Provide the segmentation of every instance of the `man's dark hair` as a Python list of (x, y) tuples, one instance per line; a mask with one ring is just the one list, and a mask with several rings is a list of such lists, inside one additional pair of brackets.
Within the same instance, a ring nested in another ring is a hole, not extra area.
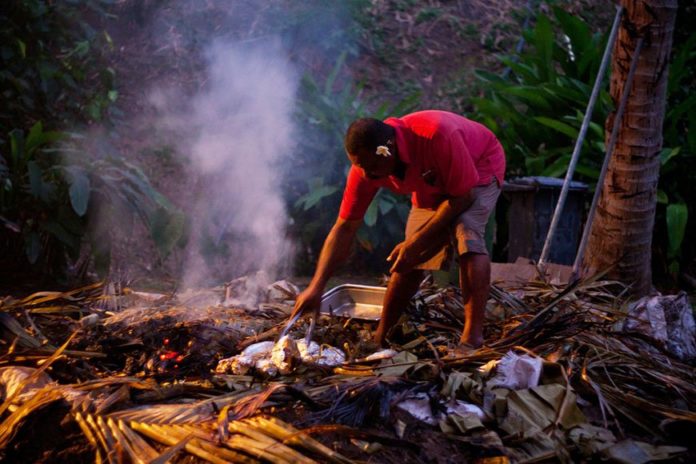
[(379, 120), (372, 118), (361, 118), (354, 121), (349, 127), (346, 133), (344, 144), (345, 148), (348, 153), (356, 156), (365, 153), (374, 153), (377, 147), (381, 145), (386, 145), (389, 140), (393, 140), (395, 132), (393, 127)]

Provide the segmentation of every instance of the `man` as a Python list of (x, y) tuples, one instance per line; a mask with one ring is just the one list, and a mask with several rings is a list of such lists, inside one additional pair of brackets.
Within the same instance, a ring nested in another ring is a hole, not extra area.
[(397, 245), (390, 254), (391, 274), (375, 339), (377, 343), (384, 345), (389, 331), (396, 323), (401, 313), (416, 292), (423, 277), (423, 271), (439, 269), (449, 263), (449, 253), (456, 250), (460, 271), (460, 283), (464, 302), (465, 324), (460, 343), (466, 349), (481, 347), (483, 340), (483, 319), (490, 283), (490, 263), (484, 239), (485, 227), (501, 190), (505, 166), (504, 152), (494, 134), (483, 125), (449, 112), (429, 110), (413, 113), (400, 118), (389, 118), (383, 121), (367, 118), (357, 120), (350, 125), (345, 138), (345, 147), (352, 166), (349, 173), (338, 218), (326, 239), (313, 277), (308, 287), (297, 298), (293, 314), (317, 307), (327, 282), (337, 267), (347, 258), (354, 238), (370, 203), (381, 186), (412, 197), (412, 207), (406, 226), (405, 240)]

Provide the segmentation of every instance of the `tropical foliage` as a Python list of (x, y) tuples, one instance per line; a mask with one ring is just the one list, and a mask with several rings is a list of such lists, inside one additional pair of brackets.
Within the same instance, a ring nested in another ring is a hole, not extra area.
[[(119, 230), (118, 224), (128, 224), (127, 217), (134, 214), (146, 225), (161, 254), (169, 253), (183, 233), (184, 217), (170, 202), (155, 190), (140, 169), (124, 160), (112, 157), (97, 158), (83, 151), (68, 146), (77, 136), (60, 132), (44, 131), (42, 124), (38, 121), (26, 135), (20, 130), (14, 130), (9, 134), (10, 148), (7, 158), (0, 159), (0, 219), (5, 229), (6, 246), (8, 250), (22, 250), (29, 265), (40, 265), (45, 271), (61, 273), (68, 264), (78, 261), (84, 236), (89, 237), (97, 269), (106, 273), (109, 267), (111, 234)], [(20, 253), (16, 258), (22, 261)]]
[(113, 46), (110, 36), (104, 31), (95, 30), (86, 20), (89, 15), (106, 20), (108, 16), (104, 8), (113, 2), (106, 0), (48, 2), (41, 0), (10, 0), (4, 3), (0, 16), (3, 27), (0, 31), (0, 54), (3, 64), (0, 74), (0, 85), (4, 102), (0, 110), (0, 133), (3, 137), (16, 127), (29, 127), (38, 120), (51, 121), (52, 126), (58, 126), (102, 119), (113, 111), (111, 104), (118, 96), (115, 86), (115, 72), (105, 61)]
[(4, 64), (0, 74), (0, 90), (6, 103), (0, 110), (0, 245), (6, 252), (5, 258), (19, 268), (27, 264), (37, 271), (60, 275), (78, 261), (86, 236), (98, 271), (108, 271), (112, 234), (116, 232), (115, 223), (127, 223), (127, 215), (135, 215), (147, 226), (160, 254), (166, 255), (183, 233), (184, 216), (155, 190), (141, 170), (117, 157), (85, 151), (79, 135), (44, 128), (44, 120), (51, 129), (78, 126), (118, 116), (112, 105), (118, 95), (114, 87), (115, 72), (104, 64), (105, 55), (111, 50), (111, 38), (104, 32), (96, 31), (84, 20), (90, 14), (108, 20), (104, 7), (112, 3), (106, 0), (81, 2), (50, 2), (31, 0), (9, 2), (0, 14), (4, 27), (0, 33), (0, 51)]
[(677, 277), (681, 267), (687, 264), (696, 257), (696, 248), (693, 243), (684, 240), (690, 223), (692, 231), (696, 220), (696, 211), (692, 200), (696, 197), (696, 114), (693, 109), (696, 104), (696, 95), (693, 91), (696, 79), (696, 33), (691, 33), (682, 41), (679, 35), (675, 37), (673, 55), (669, 70), (668, 93), (664, 126), (664, 136), (658, 194), (658, 209), (656, 217), (655, 242), (655, 265), (668, 270), (673, 277)]
[[(483, 97), (475, 99), (475, 117), (491, 128), (499, 137), (508, 157), (508, 176), (523, 175), (562, 176), (566, 171), (600, 64), (606, 41), (606, 35), (594, 33), (583, 20), (555, 7), (553, 19), (543, 14), (539, 15), (534, 28), (523, 33), (529, 46), (518, 55), (501, 56), (500, 61), (511, 70), (501, 75), (482, 70), (477, 71), (477, 76), (482, 80), (485, 91)], [(612, 106), (607, 90), (600, 93), (583, 147), (583, 155), (577, 167), (578, 174), (586, 180), (596, 179), (604, 150), (604, 121)]]
[[(476, 111), (474, 116), (486, 124), (499, 136), (508, 156), (508, 176), (529, 175), (561, 177), (565, 174), (579, 131), (606, 43), (607, 35), (594, 33), (585, 21), (558, 8), (553, 8), (553, 18), (540, 13), (534, 27), (524, 33), (528, 47), (518, 54), (500, 57), (500, 61), (510, 70), (500, 75), (482, 70), (476, 71), (483, 84), (484, 96), (474, 100)], [(676, 278), (680, 265), (690, 262), (694, 256), (693, 246), (683, 242), (689, 217), (694, 218), (693, 206), (689, 206), (687, 199), (694, 198), (694, 170), (683, 167), (693, 166), (696, 151), (695, 118), (692, 109), (696, 101), (692, 91), (696, 61), (696, 34), (692, 34), (683, 41), (675, 43), (669, 79), (667, 108), (658, 196), (659, 203), (654, 240), (657, 274), (671, 273)], [(592, 184), (596, 182), (605, 151), (604, 123), (613, 106), (606, 85), (599, 95), (576, 169), (575, 178)]]

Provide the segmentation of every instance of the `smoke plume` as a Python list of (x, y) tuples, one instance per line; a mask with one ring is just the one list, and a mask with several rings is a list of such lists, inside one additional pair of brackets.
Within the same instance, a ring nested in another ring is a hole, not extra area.
[(287, 217), (280, 188), (279, 162), (293, 152), (292, 112), (298, 79), (278, 40), (265, 40), (251, 42), (215, 41), (209, 48), (207, 54), (206, 82), (198, 93), (187, 98), (172, 92), (155, 91), (152, 100), (162, 114), (161, 123), (181, 137), (178, 149), (190, 152), (191, 174), (199, 178), (195, 202), (189, 213), (191, 226), (184, 267), (182, 287), (191, 287), (214, 281), (218, 282), (259, 270), (275, 275), (287, 270), (291, 247), (285, 237)]

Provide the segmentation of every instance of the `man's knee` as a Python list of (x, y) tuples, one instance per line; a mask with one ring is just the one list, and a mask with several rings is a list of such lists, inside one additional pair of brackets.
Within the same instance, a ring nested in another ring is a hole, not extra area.
[(422, 281), (423, 277), (423, 270), (414, 269), (409, 271), (403, 272), (393, 272), (390, 278), (389, 283), (393, 285), (413, 285), (414, 283), (418, 284)]

